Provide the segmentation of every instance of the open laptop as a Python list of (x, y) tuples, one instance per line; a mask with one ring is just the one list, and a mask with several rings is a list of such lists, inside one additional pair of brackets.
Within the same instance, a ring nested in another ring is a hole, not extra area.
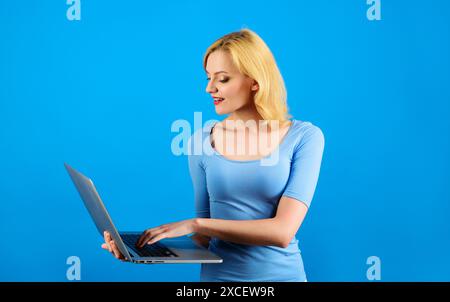
[(96, 226), (103, 238), (104, 231), (108, 231), (126, 260), (135, 263), (222, 263), (222, 259), (218, 256), (196, 243), (190, 238), (186, 236), (176, 238), (164, 239), (154, 244), (150, 245), (146, 244), (143, 248), (137, 248), (135, 244), (142, 233), (138, 232), (118, 232), (113, 223), (91, 179), (85, 176), (65, 163), (65, 167), (69, 174)]

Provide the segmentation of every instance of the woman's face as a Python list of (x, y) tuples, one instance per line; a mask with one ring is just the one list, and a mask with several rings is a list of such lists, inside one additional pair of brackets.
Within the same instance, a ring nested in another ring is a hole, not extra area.
[(229, 114), (244, 108), (249, 105), (253, 104), (253, 100), (254, 92), (257, 91), (258, 87), (257, 83), (250, 78), (240, 73), (233, 63), (229, 53), (219, 50), (211, 53), (207, 60), (206, 67), (206, 71), (208, 79), (208, 84), (206, 88), (206, 92), (210, 93), (213, 99), (216, 111), (218, 115)]

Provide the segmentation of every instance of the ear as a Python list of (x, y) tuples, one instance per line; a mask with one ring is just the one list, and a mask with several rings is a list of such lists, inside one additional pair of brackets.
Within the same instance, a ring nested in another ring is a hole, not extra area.
[(259, 85), (254, 79), (252, 82), (251, 90), (254, 91), (258, 91), (259, 89)]

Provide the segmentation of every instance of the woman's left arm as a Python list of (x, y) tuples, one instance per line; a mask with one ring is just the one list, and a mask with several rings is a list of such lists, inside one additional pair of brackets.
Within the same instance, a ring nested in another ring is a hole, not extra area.
[(277, 210), (276, 216), (272, 218), (255, 220), (229, 220), (205, 218), (196, 218), (168, 224), (146, 230), (143, 234), (138, 242), (138, 246), (143, 247), (145, 243), (152, 244), (162, 239), (183, 236), (188, 234), (195, 233), (210, 237), (215, 237), (222, 240), (242, 244), (287, 247), (298, 230), (307, 212), (308, 208), (305, 203), (299, 201), (293, 198), (283, 196), (280, 200)]

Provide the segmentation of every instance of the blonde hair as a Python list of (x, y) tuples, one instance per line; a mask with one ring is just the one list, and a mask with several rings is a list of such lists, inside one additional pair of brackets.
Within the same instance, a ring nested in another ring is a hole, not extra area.
[(219, 50), (224, 51), (230, 54), (234, 64), (242, 74), (251, 78), (257, 82), (259, 86), (258, 90), (255, 94), (254, 100), (257, 111), (264, 119), (270, 121), (277, 120), (282, 125), (286, 124), (291, 116), (288, 113), (287, 100), (287, 94), (283, 78), (278, 68), (272, 53), (264, 41), (254, 32), (248, 29), (241, 29), (240, 31), (230, 33), (216, 40), (212, 45), (208, 47), (203, 59), (203, 66), (205, 70), (208, 57), (213, 52)]

